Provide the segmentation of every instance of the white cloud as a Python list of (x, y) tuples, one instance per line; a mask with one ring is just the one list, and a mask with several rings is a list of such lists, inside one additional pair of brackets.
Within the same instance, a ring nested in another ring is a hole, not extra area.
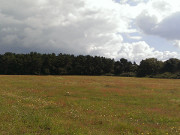
[(174, 40), (173, 45), (179, 48), (180, 48), (180, 40)]
[[(142, 42), (129, 43), (123, 39), (122, 33), (126, 33), (126, 34), (139, 32), (138, 31), (135, 26), (134, 20), (137, 18), (138, 25), (142, 31), (148, 34), (151, 34), (156, 25), (163, 23), (162, 20), (166, 17), (165, 13), (171, 14), (176, 12), (177, 8), (173, 9), (173, 5), (171, 3), (164, 0), (149, 0), (149, 2), (141, 0), (133, 0), (133, 2), (137, 4), (132, 6), (125, 0), (123, 5), (111, 0), (78, 0), (74, 1), (70, 0), (39, 0), (35, 1), (25, 0), (14, 0), (13, 2), (9, 0), (0, 0), (0, 48), (1, 52), (6, 51), (12, 51), (23, 52), (32, 51), (64, 53), (100, 55), (117, 59), (123, 57), (133, 60), (139, 61), (147, 57), (157, 57), (161, 59), (177, 56), (177, 54), (173, 52), (163, 52), (157, 51), (153, 48), (152, 48), (143, 41), (142, 36), (129, 36), (130, 39), (138, 40), (142, 40)], [(162, 13), (158, 10), (164, 11)]]
[(131, 39), (137, 40), (141, 40), (143, 38), (140, 36), (127, 36)]
[(128, 58), (132, 61), (136, 61), (138, 64), (142, 59), (151, 58), (158, 58), (160, 60), (166, 60), (170, 58), (176, 58), (180, 56), (175, 52), (163, 51), (165, 52), (157, 51), (153, 48), (149, 46), (146, 42), (142, 41), (138, 41), (140, 42), (136, 42), (129, 44), (131, 43), (124, 43), (121, 47), (118, 53), (118, 58), (123, 58), (121, 57)]

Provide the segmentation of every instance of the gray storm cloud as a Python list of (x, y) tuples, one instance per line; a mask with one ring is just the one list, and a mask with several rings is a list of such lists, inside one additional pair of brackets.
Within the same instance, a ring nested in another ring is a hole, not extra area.
[(180, 27), (177, 26), (180, 24), (180, 11), (169, 16), (164, 19), (159, 23), (157, 23), (157, 19), (156, 16), (149, 16), (148, 14), (144, 13), (140, 14), (137, 18), (136, 22), (139, 27), (144, 33), (153, 35), (157, 35), (161, 37), (165, 38), (169, 40), (180, 40)]

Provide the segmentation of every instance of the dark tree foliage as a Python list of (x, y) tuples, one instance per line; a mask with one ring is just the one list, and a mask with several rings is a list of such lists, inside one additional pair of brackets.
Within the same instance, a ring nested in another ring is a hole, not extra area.
[(159, 74), (162, 68), (163, 64), (163, 62), (156, 60), (158, 59), (152, 58), (147, 58), (149, 59), (142, 60), (140, 63), (138, 70), (137, 76), (142, 77), (149, 75), (154, 75)]
[(180, 60), (173, 58), (170, 59), (164, 62), (163, 72), (164, 71), (165, 72), (169, 72), (174, 73), (180, 71)]
[(0, 74), (25, 75), (102, 75), (106, 74), (113, 73), (114, 60), (108, 58), (95, 56), (95, 57), (89, 55), (85, 56), (81, 55), (77, 56), (72, 55), (64, 54), (61, 53), (57, 55), (53, 53), (51, 54), (41, 54), (36, 52), (32, 52), (28, 54), (17, 54), (8, 52), (2, 55), (0, 55)]
[(133, 63), (124, 58), (122, 58), (118, 61), (111, 59), (103, 57), (86, 55), (87, 56), (80, 55), (76, 56), (67, 54), (63, 54), (61, 53), (57, 55), (53, 53), (51, 54), (41, 54), (36, 52), (32, 52), (28, 54), (17, 54), (8, 52), (4, 54), (0, 54), (0, 74), (5, 75), (109, 75), (132, 76), (136, 76), (140, 77), (149, 76), (163, 76), (163, 77), (168, 75), (172, 78), (180, 78), (180, 60), (172, 58), (164, 62), (158, 60), (154, 58), (145, 59), (140, 62), (140, 65), (137, 65), (135, 62)]
[(114, 73), (115, 75), (119, 75), (123, 73), (133, 72), (136, 73), (137, 71), (138, 66), (137, 65), (134, 61), (133, 65), (131, 62), (124, 58), (121, 58), (120, 61), (116, 61), (114, 65)]

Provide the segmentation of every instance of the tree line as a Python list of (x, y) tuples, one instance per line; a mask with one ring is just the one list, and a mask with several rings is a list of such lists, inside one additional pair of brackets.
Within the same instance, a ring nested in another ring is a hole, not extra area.
[(0, 54), (0, 74), (5, 75), (108, 75), (125, 76), (129, 77), (130, 76), (145, 77), (170, 78), (180, 78), (180, 60), (178, 59), (172, 58), (166, 61), (160, 61), (155, 58), (149, 58), (141, 61), (138, 66), (135, 62), (133, 63), (124, 58), (119, 59), (121, 60), (116, 61), (113, 59), (98, 56), (82, 55), (77, 56), (68, 54), (63, 54), (61, 53), (57, 55), (55, 53), (49, 54), (41, 54), (36, 52), (32, 52), (27, 54), (17, 54), (9, 52), (4, 54)]

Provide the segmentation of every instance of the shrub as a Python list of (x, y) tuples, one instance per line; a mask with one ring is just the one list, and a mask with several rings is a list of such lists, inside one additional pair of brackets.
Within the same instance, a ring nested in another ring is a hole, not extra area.
[(135, 77), (137, 75), (133, 72), (126, 72), (121, 74), (120, 75), (120, 76), (127, 77)]
[(176, 73), (164, 72), (166, 73), (158, 74), (150, 77), (155, 78), (163, 78), (176, 79), (180, 79), (180, 73), (178, 73), (180, 72)]

